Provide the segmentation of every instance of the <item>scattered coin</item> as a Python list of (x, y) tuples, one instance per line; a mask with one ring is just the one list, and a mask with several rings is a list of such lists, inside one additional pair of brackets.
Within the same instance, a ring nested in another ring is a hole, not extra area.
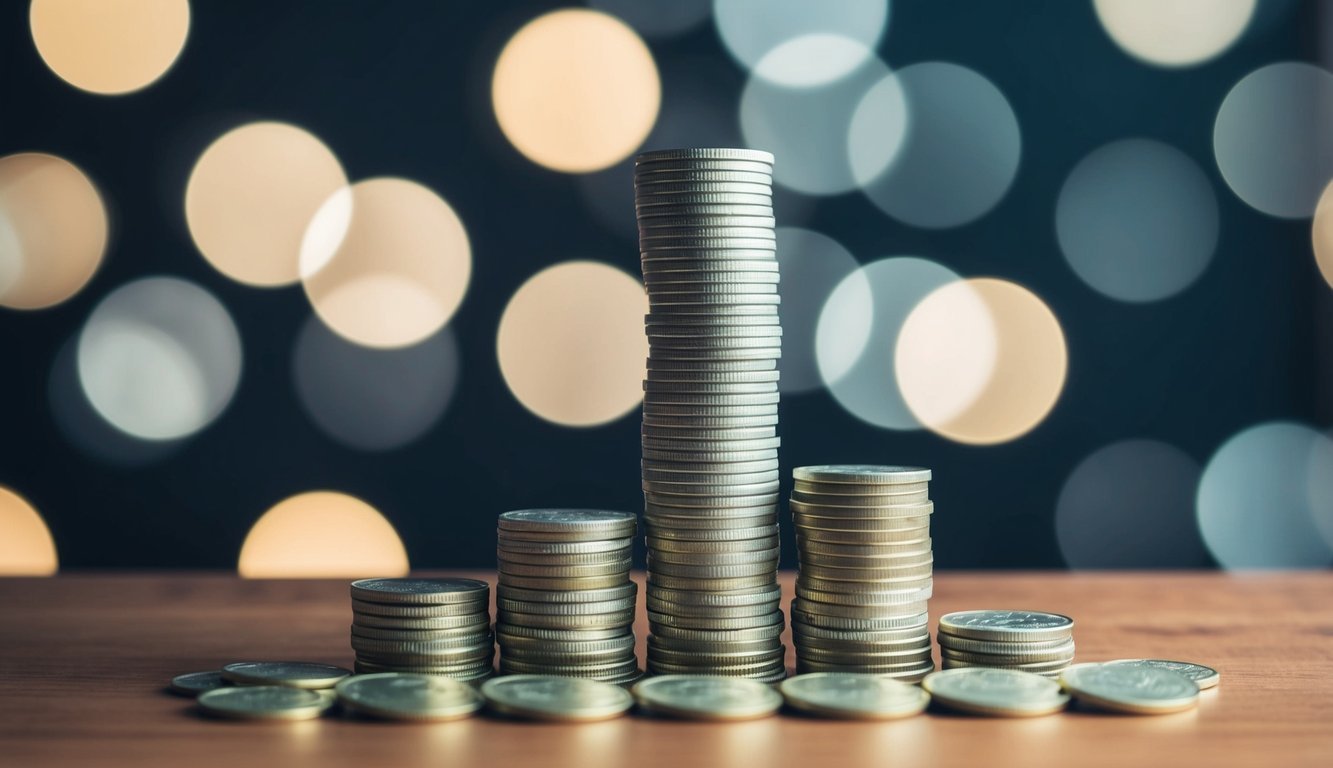
[(666, 675), (644, 679), (634, 686), (632, 693), (637, 704), (646, 712), (685, 719), (717, 721), (747, 720), (770, 716), (782, 706), (783, 698), (777, 691), (761, 682), (742, 678), (683, 674), (679, 675)]
[(393, 672), (358, 675), (341, 680), (335, 688), (338, 699), (344, 707), (359, 714), (384, 719), (422, 721), (441, 721), (458, 719), (470, 715), (482, 706), (483, 700), (473, 686), (457, 680), (430, 675)]
[(1060, 683), (1079, 702), (1102, 710), (1132, 714), (1164, 714), (1182, 711), (1195, 707), (1199, 697), (1199, 687), (1194, 681), (1174, 671), (1157, 667), (1132, 664), (1089, 664), (1067, 669), (1061, 674)]
[(608, 683), (588, 679), (543, 675), (525, 675), (521, 674), (492, 679), (483, 684), (481, 691), (489, 707), (495, 711), (518, 718), (549, 721), (581, 722), (610, 719), (624, 714), (633, 704), (633, 698), (624, 688)]
[(1202, 690), (1209, 689), (1218, 685), (1220, 681), (1220, 673), (1213, 668), (1195, 663), (1160, 659), (1123, 659), (1105, 663), (1112, 665), (1163, 669), (1181, 674), (1194, 682)]
[(332, 705), (333, 699), (324, 695), (319, 691), (271, 685), (221, 687), (202, 693), (197, 700), (200, 710), (212, 715), (235, 719), (260, 720), (302, 720), (316, 718)]
[(260, 661), (256, 662), (238, 662), (227, 664), (222, 668), (221, 675), (227, 681), (241, 685), (260, 685), (310, 689), (331, 689), (342, 679), (352, 674), (349, 670), (337, 666), (319, 663), (294, 661)]
[(169, 691), (183, 696), (196, 697), (204, 692), (231, 685), (230, 681), (224, 678), (220, 671), (205, 671), (182, 674), (173, 677), (169, 686)]
[(837, 719), (874, 720), (896, 719), (918, 714), (924, 710), (930, 701), (930, 695), (918, 687), (891, 679), (869, 674), (827, 673), (808, 673), (786, 679), (778, 686), (788, 706), (807, 714)]
[(1024, 717), (1046, 715), (1064, 710), (1070, 697), (1063, 693), (1059, 684), (1042, 676), (1014, 670), (986, 668), (946, 669), (926, 675), (921, 686), (932, 696), (932, 701), (946, 708), (969, 714), (1003, 717)]

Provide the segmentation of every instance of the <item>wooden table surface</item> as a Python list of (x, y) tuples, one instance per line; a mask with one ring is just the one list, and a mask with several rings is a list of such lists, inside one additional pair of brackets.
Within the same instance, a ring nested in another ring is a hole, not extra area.
[[(240, 659), (303, 659), (349, 665), (349, 599), (344, 581), (246, 581), (218, 574), (68, 575), (50, 579), (0, 579), (0, 765), (19, 767), (60, 765), (205, 767), (318, 766), (579, 766), (854, 766), (968, 765), (973, 766), (1333, 766), (1333, 572), (1288, 574), (938, 574), (931, 616), (967, 608), (1033, 608), (1075, 616), (1079, 661), (1151, 656), (1198, 661), (1221, 669), (1223, 682), (1192, 712), (1153, 718), (1073, 712), (1030, 720), (1002, 720), (931, 714), (889, 723), (847, 723), (783, 716), (740, 724), (685, 723), (633, 717), (589, 725), (539, 725), (481, 717), (451, 723), (408, 725), (331, 718), (301, 723), (240, 723), (201, 719), (189, 700), (164, 693), (164, 683), (176, 673), (214, 668)], [(639, 637), (646, 635), (641, 599)]]

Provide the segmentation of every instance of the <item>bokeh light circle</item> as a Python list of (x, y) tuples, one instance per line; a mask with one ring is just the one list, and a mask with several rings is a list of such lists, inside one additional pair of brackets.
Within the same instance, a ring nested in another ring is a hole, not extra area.
[(465, 226), (449, 204), (428, 188), (406, 179), (385, 177), (361, 181), (332, 195), (315, 215), (303, 239), (300, 261), (303, 287), (318, 316), (334, 331), (355, 343), (373, 347), (389, 348), (414, 344), (434, 334), (450, 320), (463, 300), (471, 274), (471, 249)]
[(712, 0), (672, 0), (668, 2), (644, 2), (640, 0), (587, 0), (591, 7), (622, 19), (641, 34), (651, 37), (672, 37), (691, 31), (710, 18)]
[(1168, 145), (1146, 139), (1125, 139), (1102, 146), (1081, 160), (1066, 179), (1058, 198), (1055, 217), (1058, 242), (1069, 265), (1086, 284), (1110, 298), (1128, 302), (1148, 302), (1167, 298), (1184, 290), (1202, 274), (1213, 256), (1219, 237), (1219, 215), (1216, 197), (1205, 174), (1186, 154)]
[(919, 227), (944, 228), (962, 225), (981, 217), (999, 203), (1012, 185), (1020, 163), (1021, 138), (1018, 120), (1003, 93), (989, 80), (970, 69), (949, 62), (925, 62), (904, 67), (895, 74), (907, 110), (905, 136), (887, 168), (873, 180), (862, 175), (859, 186), (876, 206), (899, 221)]
[(78, 377), (91, 404), (107, 421), (128, 434), (145, 440), (170, 440), (196, 433), (212, 422), (228, 405), (239, 382), (242, 360), (240, 337), (228, 312), (212, 294), (190, 282), (170, 277), (150, 277), (126, 284), (102, 299), (80, 332), (77, 354)]
[(100, 94), (123, 94), (144, 88), (161, 77), (177, 59), (185, 43), (190, 25), (190, 8), (188, 0), (31, 0), (29, 19), (33, 40), (41, 57), (55, 74), (77, 88)]
[(819, 389), (823, 383), (817, 359), (817, 332), (819, 320), (830, 295), (841, 282), (858, 269), (859, 265), (854, 256), (836, 240), (816, 231), (793, 227), (779, 227), (776, 231), (782, 300), (779, 311), (783, 333), (780, 388), (783, 393), (796, 394)]
[[(790, 86), (807, 87), (831, 82), (856, 70), (873, 52), (885, 33), (889, 17), (889, 0), (841, 0), (835, 3), (813, 3), (806, 0), (766, 0), (761, 6), (750, 0), (714, 0), (714, 19), (725, 47), (742, 66), (772, 83)], [(787, 55), (763, 61), (776, 50), (794, 42)], [(849, 39), (859, 44), (853, 48), (841, 45), (840, 39)]]
[(244, 578), (344, 578), (405, 576), (409, 569), (408, 556), (401, 540), (391, 523), (377, 510), (358, 498), (335, 491), (313, 491), (289, 497), (268, 510), (252, 527), (246, 537), (239, 556), (238, 572)]
[(185, 198), (186, 221), (197, 248), (214, 267), (232, 279), (255, 286), (278, 286), (296, 282), (300, 276), (299, 261), (302, 241), (310, 221), (325, 202), (349, 183), (337, 158), (318, 138), (298, 127), (280, 122), (256, 122), (237, 127), (215, 140), (199, 157), (188, 180)]
[(1312, 244), (1317, 266), (1329, 286), (1333, 288), (1333, 182), (1331, 182), (1322, 193), (1314, 214), (1312, 226)]
[[(1228, 569), (1313, 568), (1326, 567), (1333, 559), (1333, 549), (1322, 535), (1311, 505), (1310, 483), (1311, 455), (1329, 438), (1304, 425), (1288, 422), (1268, 422), (1245, 429), (1225, 442), (1208, 461), (1197, 491), (1196, 516), (1205, 544), (1219, 564)], [(1329, 468), (1325, 465), (1316, 470), (1326, 476)]]
[[(859, 179), (882, 172), (887, 159), (895, 155), (902, 132), (896, 138), (890, 126), (879, 131), (885, 122), (874, 119), (888, 116), (890, 125), (895, 112), (892, 104), (878, 109), (862, 106), (870, 93), (875, 100), (893, 97), (889, 90), (875, 87), (891, 76), (886, 65), (871, 53), (851, 74), (819, 87), (791, 87), (751, 74), (742, 93), (738, 114), (743, 138), (747, 146), (772, 152), (778, 158), (773, 170), (775, 182), (798, 192), (814, 195), (834, 195), (857, 189)], [(858, 110), (866, 113), (854, 138), (850, 130)], [(847, 45), (861, 45), (848, 39)], [(785, 55), (780, 49), (772, 55)]]
[(84, 287), (99, 267), (107, 246), (108, 226), (106, 210), (96, 187), (80, 169), (60, 157), (37, 153), (21, 153), (0, 158), (0, 306), (26, 310), (46, 308), (61, 303)]
[(571, 173), (584, 173), (607, 168), (631, 154), (649, 134), (656, 119), (661, 99), (661, 85), (652, 54), (639, 36), (622, 21), (601, 12), (584, 9), (563, 9), (544, 14), (525, 25), (507, 42), (498, 59), (492, 79), (491, 96), (499, 126), (506, 137), (528, 159), (550, 169)]
[(1035, 428), (1050, 413), (1064, 386), (1068, 364), (1065, 338), (1057, 317), (1041, 299), (1021, 285), (995, 278), (974, 278), (941, 287), (923, 299), (903, 322), (895, 350), (895, 369), (905, 404), (924, 427), (951, 440), (971, 444), (993, 444), (1012, 440)]
[(1217, 165), (1228, 185), (1245, 203), (1264, 213), (1283, 218), (1303, 218), (1313, 214), (1322, 191), (1333, 176), (1333, 74), (1319, 67), (1299, 62), (1283, 62), (1262, 67), (1240, 80), (1223, 100), (1214, 125), (1213, 142)]
[(590, 427), (622, 418), (640, 403), (648, 348), (642, 324), (649, 305), (640, 280), (610, 265), (592, 261), (568, 261), (549, 267), (527, 280), (510, 299), (501, 318), (497, 339), (497, 353), (501, 372), (508, 387), (523, 406), (541, 418), (564, 426)]
[(1181, 67), (1202, 63), (1219, 55), (1234, 44), (1248, 26), (1256, 8), (1256, 0), (1094, 0), (1094, 8), (1103, 27), (1114, 42), (1127, 53), (1149, 64), (1166, 67)]
[(1079, 569), (1131, 568), (1148, 569), (1206, 567), (1210, 562), (1194, 518), (1194, 496), (1201, 470), (1199, 464), (1175, 446), (1152, 440), (1134, 439), (1112, 443), (1090, 454), (1073, 470), (1060, 492), (1056, 507), (1056, 534), (1061, 552), (1068, 566)]
[(46, 524), (36, 509), (24, 498), (8, 488), (0, 486), (0, 577), (15, 576), (47, 576), (55, 574), (58, 569), (58, 557), (54, 541)]
[(293, 378), (299, 400), (308, 415), (326, 434), (344, 445), (363, 450), (382, 451), (404, 446), (427, 432), (444, 413), (456, 389), (459, 372), (459, 349), (453, 331), (447, 327), (416, 345), (392, 349), (374, 349), (353, 344), (334, 333), (315, 317), (310, 317), (298, 336), (293, 357)]
[(845, 276), (827, 296), (819, 315), (815, 336), (816, 361), (820, 377), (839, 404), (857, 418), (879, 427), (903, 430), (917, 429), (921, 426), (904, 401), (897, 382), (894, 347), (905, 320), (920, 301), (937, 289), (961, 279), (956, 273), (932, 260), (905, 256), (881, 259), (865, 265)]
[(1309, 507), (1314, 521), (1331, 551), (1333, 551), (1333, 472), (1329, 472), (1333, 464), (1333, 436), (1325, 434), (1323, 439), (1315, 440), (1310, 452), (1306, 467)]

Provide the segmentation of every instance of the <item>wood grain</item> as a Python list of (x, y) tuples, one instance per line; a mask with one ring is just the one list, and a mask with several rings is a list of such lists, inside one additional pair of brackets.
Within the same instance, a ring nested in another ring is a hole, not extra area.
[[(1193, 712), (1149, 719), (1076, 712), (1028, 721), (984, 719), (934, 714), (891, 723), (839, 723), (788, 716), (732, 725), (691, 724), (632, 717), (593, 725), (532, 725), (482, 717), (435, 725), (384, 724), (335, 718), (296, 724), (245, 724), (200, 719), (189, 701), (162, 692), (170, 676), (242, 659), (305, 659), (351, 665), (347, 626), (351, 615), (345, 581), (242, 581), (230, 576), (201, 574), (69, 575), (51, 579), (0, 580), (0, 766), (82, 765), (190, 768), (284, 766), (573, 766), (856, 766), (968, 765), (989, 768), (1008, 766), (1333, 766), (1333, 573), (1278, 574), (938, 574), (931, 616), (968, 608), (1035, 608), (1074, 615), (1079, 661), (1148, 656), (1194, 660), (1220, 668), (1224, 682)], [(640, 603), (639, 639), (647, 633)]]

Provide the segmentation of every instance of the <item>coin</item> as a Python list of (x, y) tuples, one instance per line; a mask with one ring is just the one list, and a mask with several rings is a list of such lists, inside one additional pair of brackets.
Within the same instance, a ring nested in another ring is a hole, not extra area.
[(1099, 664), (1066, 669), (1060, 677), (1060, 684), (1081, 703), (1109, 711), (1132, 714), (1166, 714), (1190, 709), (1197, 705), (1200, 688), (1194, 681), (1174, 671), (1157, 667), (1128, 664)]
[(458, 719), (470, 715), (482, 706), (483, 700), (472, 686), (460, 681), (442, 677), (407, 673), (380, 673), (355, 676), (342, 680), (335, 688), (339, 701), (346, 707), (360, 714), (385, 719), (420, 721), (442, 721)]
[(1062, 639), (1068, 636), (1073, 629), (1074, 623), (1068, 616), (1034, 611), (1008, 610), (975, 610), (946, 614), (939, 619), (940, 632), (956, 636), (981, 640), (1004, 641), (1033, 641)]
[(1177, 673), (1191, 680), (1202, 690), (1209, 689), (1218, 685), (1220, 681), (1220, 674), (1217, 670), (1197, 663), (1159, 659), (1122, 659), (1105, 663), (1111, 665), (1163, 669)]
[(593, 538), (592, 534), (598, 534), (600, 538), (620, 538), (632, 534), (635, 526), (635, 515), (617, 511), (576, 509), (530, 509), (504, 512), (498, 518), (498, 527), (504, 530), (561, 533), (566, 532), (582, 534), (584, 538)]
[(740, 678), (687, 675), (667, 675), (645, 679), (634, 686), (632, 693), (637, 704), (646, 711), (656, 714), (687, 719), (718, 721), (748, 720), (773, 715), (783, 704), (782, 696), (771, 688), (759, 682)]
[(641, 153), (635, 157), (636, 163), (644, 163), (702, 159), (703, 160), (745, 160), (773, 164), (774, 156), (768, 151), (744, 148), (680, 148), (656, 150)]
[(931, 473), (929, 469), (915, 467), (876, 465), (821, 465), (794, 468), (793, 476), (796, 480), (823, 483), (846, 483), (884, 485), (893, 485), (903, 483), (917, 483), (931, 480)]
[(294, 661), (262, 661), (258, 662), (237, 662), (224, 665), (221, 672), (223, 678), (233, 683), (248, 685), (275, 685), (294, 688), (315, 689), (333, 688), (339, 680), (351, 674), (349, 670), (337, 666), (318, 663)]
[(223, 677), (221, 671), (204, 671), (183, 674), (173, 677), (170, 682), (169, 689), (172, 693), (192, 697), (196, 697), (204, 692), (227, 686), (232, 683)]
[(623, 689), (611, 684), (587, 679), (560, 677), (548, 675), (514, 675), (487, 681), (481, 688), (481, 693), (491, 710), (515, 717), (545, 721), (580, 722), (603, 720), (620, 716), (633, 706), (633, 698)]
[(365, 601), (385, 603), (446, 604), (467, 603), (486, 598), (489, 588), (486, 582), (463, 578), (425, 579), (397, 578), (374, 578), (352, 582), (351, 588), (352, 598)]
[(322, 695), (319, 691), (271, 685), (255, 685), (218, 688), (201, 693), (197, 701), (201, 710), (212, 715), (234, 719), (263, 720), (302, 720), (316, 718), (331, 706), (332, 700)]
[(1022, 717), (1046, 715), (1064, 710), (1070, 697), (1060, 691), (1060, 684), (1037, 675), (1012, 670), (979, 668), (940, 670), (926, 676), (922, 682), (922, 688), (931, 695), (933, 702), (947, 708), (970, 714), (1005, 717)]
[(836, 719), (869, 720), (899, 719), (923, 712), (930, 700), (930, 695), (921, 689), (895, 680), (864, 674), (832, 673), (811, 673), (788, 678), (778, 685), (788, 707), (807, 714)]

